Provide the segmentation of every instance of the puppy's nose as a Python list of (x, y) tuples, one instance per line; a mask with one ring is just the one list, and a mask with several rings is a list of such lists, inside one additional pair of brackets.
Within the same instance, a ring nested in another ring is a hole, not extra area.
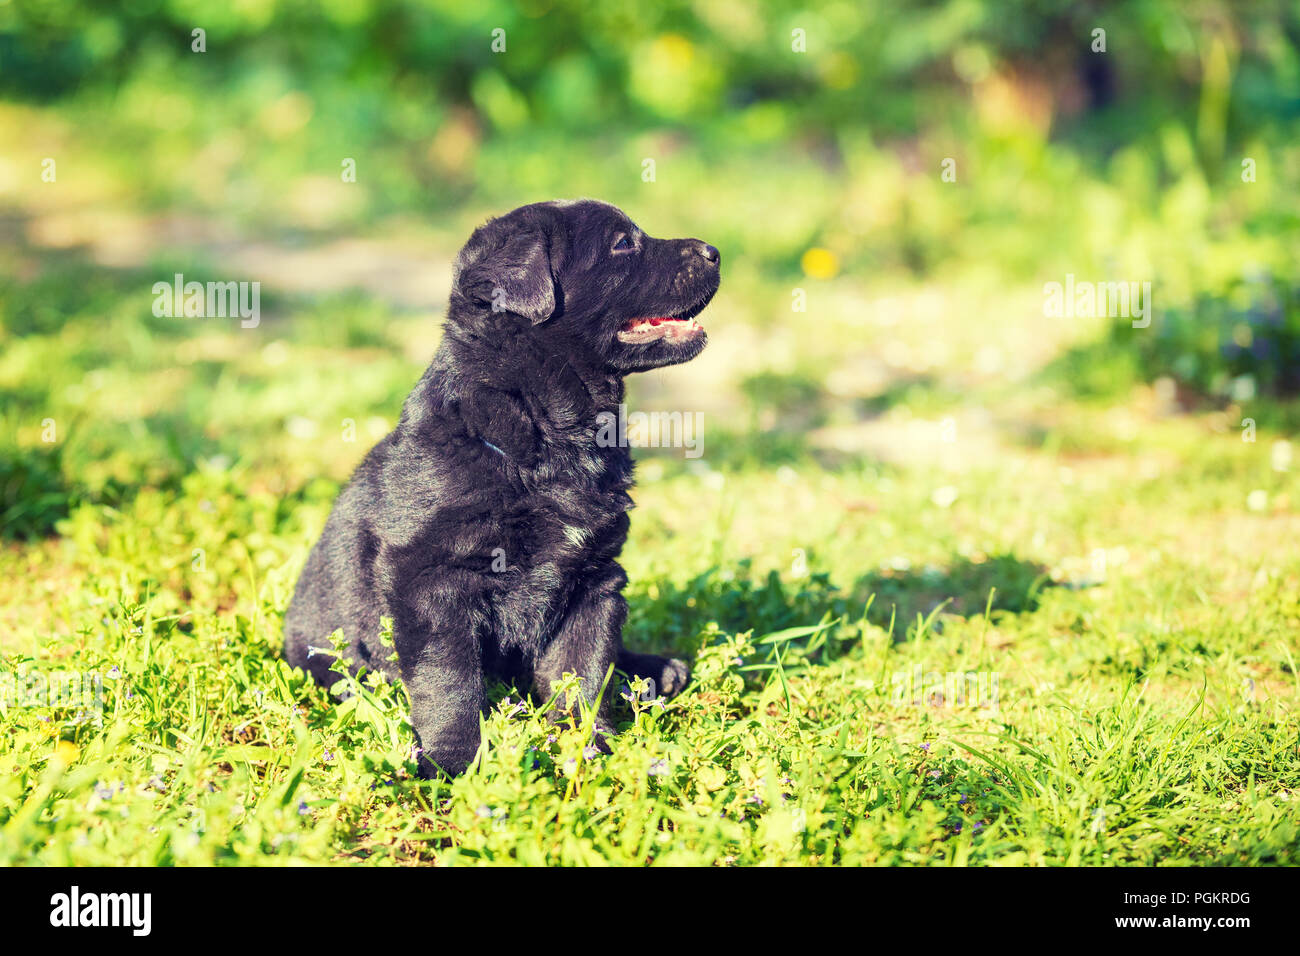
[(718, 265), (720, 261), (720, 253), (717, 248), (709, 244), (702, 242), (697, 242), (697, 251), (705, 260), (714, 265)]

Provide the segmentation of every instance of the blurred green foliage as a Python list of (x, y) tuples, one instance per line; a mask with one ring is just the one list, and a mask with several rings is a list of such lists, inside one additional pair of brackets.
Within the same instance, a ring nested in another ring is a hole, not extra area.
[[(825, 246), (844, 270), (871, 273), (896, 267), (923, 276), (983, 256), (1008, 279), (1040, 273), (1057, 253), (1072, 264), (1165, 271), (1164, 287), (1183, 297), (1202, 270), (1195, 243), (1233, 239), (1232, 225), (1281, 236), (1299, 223), (1294, 204), (1275, 201), (1294, 182), (1300, 121), (1300, 8), (1286, 0), (1228, 3), (933, 0), (892, 4), (814, 3), (797, 8), (772, 0), (597, 4), (543, 0), (465, 4), (440, 0), (252, 0), (228, 6), (178, 0), (10, 1), (0, 5), (0, 93), (19, 102), (57, 104), (68, 121), (83, 130), (132, 205), (155, 210), (188, 209), (252, 226), (355, 230), (384, 216), (504, 207), (548, 195), (634, 196), (645, 157), (658, 160), (657, 202), (689, 206), (714, 243), (738, 248), (769, 274), (795, 274), (809, 246)], [(1258, 160), (1262, 175), (1251, 196), (1232, 195), (1242, 151)], [(1182, 237), (1162, 263), (1141, 224)], [(346, 196), (334, 189), (343, 158), (356, 159), (359, 181)], [(1288, 259), (1256, 243), (1246, 253), (1275, 268)], [(956, 185), (938, 179), (946, 158), (956, 161)], [(192, 52), (195, 28), (205, 30), (205, 53)], [(1096, 29), (1106, 30), (1106, 53), (1093, 52)]]
[(57, 450), (46, 454), (33, 449), (0, 445), (0, 529), (6, 538), (35, 538), (52, 533), (57, 521), (67, 516), (70, 503), (75, 501), (63, 483)]
[[(1168, 375), (1204, 394), (1247, 401), (1260, 394), (1273, 398), (1293, 397), (1300, 392), (1300, 289), (1262, 275), (1233, 283), (1219, 295), (1202, 295), (1188, 308), (1170, 310), (1153, 335), (1132, 338), (1144, 376)], [(1124, 337), (1123, 326), (1116, 325), (1114, 338)]]
[[(220, 6), (195, 0), (89, 0), (52, 4), (37, 0), (12, 0), (0, 8), (6, 91), (36, 98), (52, 98), (93, 85), (122, 83), (141, 73), (187, 74), (207, 87), (272, 85), (287, 78), (304, 90), (337, 92), (344, 88), (412, 105), (471, 106), (499, 130), (534, 122), (567, 129), (594, 129), (627, 119), (685, 121), (698, 127), (741, 110), (754, 137), (775, 137), (792, 126), (828, 130), (866, 124), (886, 134), (915, 131), (934, 107), (951, 109), (951, 87), (985, 79), (1003, 63), (1031, 67), (1081, 84), (1088, 105), (1102, 107), (1131, 94), (1161, 112), (1202, 110), (1215, 91), (1196, 92), (1185, 77), (1209, 55), (1200, 37), (1207, 27), (1222, 31), (1224, 56), (1238, 61), (1241, 92), (1226, 124), (1239, 132), (1278, 114), (1295, 115), (1298, 103), (1281, 80), (1296, 76), (1300, 14), (1287, 0), (1261, 0), (1248, 4), (1130, 0), (1108, 3), (1065, 0), (935, 0), (887, 4), (817, 2), (795, 7), (779, 0), (688, 0), (587, 4), (578, 0), (460, 3), (449, 0), (253, 0)], [(411, 109), (381, 109), (391, 133), (420, 129), (419, 113)], [(1109, 60), (1091, 55), (1092, 30), (1107, 30)], [(208, 54), (197, 60), (190, 50), (193, 29), (205, 29)], [(805, 58), (782, 56), (795, 40), (794, 31), (803, 31)]]
[(1167, 378), (1183, 390), (1188, 401), (1224, 404), (1265, 402), (1267, 420), (1293, 424), (1300, 414), (1295, 398), (1300, 394), (1300, 288), (1261, 273), (1225, 284), (1218, 293), (1200, 293), (1193, 303), (1164, 311), (1150, 329), (1134, 329), (1129, 319), (1116, 319), (1105, 336), (1066, 351), (1046, 368), (1044, 379), (1064, 384), (1078, 397), (1108, 401), (1122, 400), (1133, 384)]
[[(942, 407), (963, 388), (908, 367), (872, 394), (826, 396), (818, 379), (858, 341), (874, 284), (959, 283), (988, 301), (1065, 275), (1153, 281), (1158, 317), (1150, 330), (1096, 328), (1086, 353), (1066, 357), (1064, 383), (1078, 394), (1118, 395), (1134, 381), (1167, 375), (1216, 396), (1250, 375), (1264, 397), (1294, 392), (1295, 294), (1275, 294), (1261, 310), (1239, 300), (1254, 274), (1294, 283), (1300, 238), (1300, 8), (1289, 2), (934, 0), (890, 4), (741, 2), (631, 3), (251, 0), (225, 5), (182, 0), (0, 2), (0, 136), (14, 146), (0, 166), (0, 209), (22, 219), (54, 191), (31, 190), (17, 174), (59, 154), (76, 208), (195, 219), (235, 236), (268, 235), (282, 247), (308, 237), (378, 234), (415, 220), (449, 251), (484, 214), (548, 196), (596, 195), (621, 204), (653, 230), (688, 229), (724, 249), (735, 318), (765, 333), (788, 324), (790, 286), (822, 290), (818, 343), (802, 340), (795, 368), (762, 362), (734, 383), (751, 419), (713, 445), (745, 459), (793, 461), (805, 448), (798, 433), (827, 424), (844, 404), (859, 414)], [(88, 395), (151, 375), (177, 351), (186, 375), (223, 398), (215, 414), (173, 379), (158, 388), (175, 401), (165, 413), (133, 403), (62, 459), (76, 486), (100, 497), (111, 474), (173, 481), (203, 455), (244, 453), (268, 406), (283, 424), (328, 377), (326, 356), (313, 353), (251, 411), (246, 379), (185, 341), (192, 331), (140, 313), (141, 287), (198, 262), (136, 260), (139, 271), (88, 270), (79, 254), (59, 258), (34, 243), (0, 251), (0, 272), (25, 275), (0, 284), (1, 383), (11, 415), (84, 408)], [(388, 306), (361, 293), (292, 301), (292, 337), (324, 349), (395, 348)], [(391, 358), (368, 367), (365, 413), (401, 399)], [(973, 329), (956, 348), (972, 352), (1008, 334), (994, 308), (952, 322)], [(340, 185), (340, 162), (356, 160), (357, 182)], [(652, 194), (641, 176), (646, 157), (658, 162)], [(168, 451), (154, 435), (179, 422)]]
[[(601, 195), (661, 228), (707, 236), (726, 252), (731, 316), (767, 335), (788, 326), (790, 285), (822, 290), (817, 336), (801, 336), (792, 363), (766, 357), (730, 383), (748, 414), (712, 432), (711, 449), (732, 461), (795, 463), (811, 429), (900, 407), (925, 414), (955, 403), (967, 387), (926, 370), (896, 367), (876, 391), (827, 393), (823, 379), (861, 344), (872, 284), (959, 283), (985, 306), (948, 324), (970, 354), (1011, 334), (991, 301), (1065, 275), (1154, 281), (1158, 313), (1151, 329), (1098, 328), (1050, 369), (1069, 393), (1119, 399), (1133, 383), (1166, 375), (1219, 400), (1253, 389), (1270, 401), (1294, 393), (1297, 331), (1295, 264), (1300, 257), (1300, 9), (1293, 3), (1084, 2), (945, 0), (891, 4), (816, 3), (795, 9), (772, 0), (620, 4), (245, 0), (239, 4), (9, 0), (0, 15), (0, 133), (14, 148), (0, 168), (0, 208), (23, 218), (43, 193), (15, 183), (14, 167), (53, 153), (72, 163), (76, 208), (198, 218), (238, 236), (267, 235), (290, 247), (304, 235), (381, 234), (414, 218), (449, 251), (485, 213), (548, 196)], [(419, 355), (402, 357), (391, 307), (370, 291), (263, 300), (269, 313), (291, 313), (292, 362), (215, 344), (140, 307), (155, 277), (204, 267), (185, 252), (125, 269), (88, 268), (82, 254), (0, 245), (0, 284), (0, 383), (11, 444), (10, 498), (39, 504), (48, 497), (24, 451), (45, 414), (76, 423), (55, 467), (75, 494), (110, 503), (136, 484), (172, 485), (206, 456), (255, 456), (263, 431), (303, 417), (381, 416), (397, 406)], [(338, 356), (347, 349), (370, 349), (362, 372)], [(357, 161), (357, 183), (340, 185), (341, 159)], [(641, 175), (646, 156), (659, 162), (652, 194)], [(194, 28), (204, 29), (204, 53), (192, 50)], [(940, 178), (945, 161), (955, 162), (955, 183)], [(1105, 29), (1106, 52), (1094, 52), (1096, 29)]]

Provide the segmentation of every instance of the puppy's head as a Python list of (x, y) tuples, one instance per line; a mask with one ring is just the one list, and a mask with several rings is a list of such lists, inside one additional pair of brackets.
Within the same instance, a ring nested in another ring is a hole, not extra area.
[(473, 315), (504, 312), (559, 347), (578, 352), (617, 373), (634, 372), (688, 361), (702, 350), (708, 339), (696, 318), (719, 288), (719, 250), (697, 239), (657, 239), (645, 234), (617, 207), (591, 200), (531, 204), (495, 219), (476, 230), (458, 257), (452, 296)]

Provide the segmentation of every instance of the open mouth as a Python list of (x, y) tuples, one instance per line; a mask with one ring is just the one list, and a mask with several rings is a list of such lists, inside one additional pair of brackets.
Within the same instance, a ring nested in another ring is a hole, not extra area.
[(645, 344), (660, 340), (675, 342), (687, 341), (702, 333), (703, 329), (695, 319), (683, 319), (672, 317), (656, 317), (629, 320), (623, 323), (617, 334), (618, 341), (628, 344)]
[(618, 341), (627, 344), (645, 344), (662, 340), (672, 343), (683, 343), (691, 341), (703, 333), (703, 328), (694, 318), (708, 302), (708, 297), (692, 307), (674, 315), (630, 319), (622, 323), (617, 334)]

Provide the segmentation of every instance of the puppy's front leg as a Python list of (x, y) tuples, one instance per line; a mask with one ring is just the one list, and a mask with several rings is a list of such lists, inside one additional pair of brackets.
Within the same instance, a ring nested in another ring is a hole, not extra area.
[(393, 633), (402, 675), (410, 703), (411, 724), (422, 752), (417, 762), (422, 777), (433, 777), (439, 768), (448, 775), (460, 774), (474, 758), (480, 745), (480, 717), (485, 704), (480, 637), (464, 591), (424, 584), (408, 590), (403, 601), (390, 601), (394, 624)]
[[(560, 626), (538, 658), (534, 668), (534, 690), (540, 699), (549, 699), (553, 684), (568, 671), (579, 676), (582, 696), (588, 705), (595, 704), (611, 665), (615, 662), (621, 642), (621, 634), (628, 606), (621, 593), (627, 577), (616, 564), (593, 585), (574, 597)], [(613, 733), (609, 713), (609, 691), (608, 687), (596, 711), (595, 745), (608, 751), (604, 738)]]

